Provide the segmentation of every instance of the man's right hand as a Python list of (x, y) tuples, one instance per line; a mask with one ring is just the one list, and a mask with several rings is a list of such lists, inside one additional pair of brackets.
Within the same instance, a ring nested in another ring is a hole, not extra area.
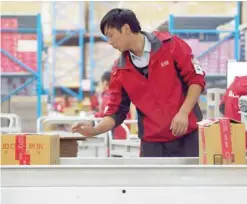
[(97, 135), (97, 133), (94, 127), (90, 124), (84, 123), (83, 122), (75, 124), (72, 128), (72, 132), (74, 133), (78, 133), (82, 135), (87, 137), (91, 137)]
[(102, 134), (103, 133), (107, 132), (111, 130), (115, 127), (115, 122), (113, 118), (108, 116), (107, 116), (102, 119), (102, 121), (95, 127), (93, 127), (91, 123), (86, 123), (82, 122), (75, 124), (72, 128), (72, 132), (74, 133), (78, 133), (84, 135), (82, 136), (90, 137)]

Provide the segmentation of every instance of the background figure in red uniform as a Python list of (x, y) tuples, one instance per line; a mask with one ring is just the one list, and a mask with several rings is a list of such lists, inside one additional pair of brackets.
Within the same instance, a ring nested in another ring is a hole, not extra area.
[[(223, 97), (222, 98), (220, 105), (220, 112), (226, 117), (231, 118), (235, 120), (239, 121), (241, 120), (241, 116), (239, 112), (240, 111), (238, 103), (240, 97), (244, 95), (247, 95), (247, 76), (242, 76), (238, 77), (238, 76), (234, 78), (234, 80), (226, 91)], [(246, 133), (246, 140), (247, 138), (247, 131)], [(246, 144), (246, 149), (247, 147), (247, 142)]]
[(55, 102), (54, 106), (54, 110), (57, 112), (62, 113), (64, 112), (65, 108), (69, 108), (71, 105), (69, 100), (69, 96), (63, 96), (59, 101)]
[[(110, 100), (110, 94), (109, 85), (111, 74), (111, 72), (107, 71), (109, 72), (106, 72), (102, 75), (101, 80), (102, 88), (102, 92), (100, 102), (98, 102), (99, 106), (99, 111), (95, 113), (95, 117), (104, 117), (104, 113), (106, 110), (108, 104)], [(119, 127), (114, 128), (112, 132), (113, 134), (113, 138), (116, 139), (126, 139), (127, 135), (126, 136), (126, 132), (121, 126), (117, 126)], [(128, 113), (127, 118), (128, 119), (130, 119), (130, 113)]]
[(98, 97), (95, 91), (91, 97), (90, 97), (91, 111), (94, 112), (98, 112), (99, 110), (99, 104)]

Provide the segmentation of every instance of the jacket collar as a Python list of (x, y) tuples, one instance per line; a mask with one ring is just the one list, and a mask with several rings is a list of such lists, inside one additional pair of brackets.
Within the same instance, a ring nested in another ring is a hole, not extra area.
[[(151, 44), (151, 55), (156, 53), (162, 45), (162, 41), (157, 38), (153, 33), (150, 33), (142, 31), (140, 32), (145, 35)], [(126, 51), (122, 53), (118, 61), (117, 66), (119, 68), (125, 68), (126, 66), (126, 58), (129, 57), (128, 52), (129, 51)]]

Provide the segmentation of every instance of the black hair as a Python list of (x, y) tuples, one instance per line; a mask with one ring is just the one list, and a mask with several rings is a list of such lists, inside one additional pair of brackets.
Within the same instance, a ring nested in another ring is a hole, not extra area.
[(112, 73), (108, 71), (106, 72), (102, 75), (101, 79), (102, 83), (104, 81), (110, 82), (111, 74)]
[(105, 27), (115, 28), (119, 31), (121, 32), (121, 29), (124, 24), (128, 24), (129, 25), (131, 30), (133, 33), (137, 33), (141, 31), (141, 27), (139, 22), (134, 12), (128, 9), (122, 9), (117, 8), (110, 10), (102, 19), (100, 25), (101, 32), (105, 35), (104, 33), (105, 29)]

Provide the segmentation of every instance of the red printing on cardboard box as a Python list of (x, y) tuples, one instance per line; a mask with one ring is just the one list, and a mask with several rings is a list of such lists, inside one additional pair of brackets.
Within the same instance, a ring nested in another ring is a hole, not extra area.
[(15, 140), (16, 140), (15, 143), (15, 159), (18, 160), (19, 160), (19, 164), (24, 165), (29, 165), (30, 163), (30, 155), (26, 153), (26, 135), (22, 135), (24, 134), (20, 135), (16, 135)]
[(232, 157), (232, 146), (231, 135), (231, 131), (230, 120), (226, 118), (222, 119), (220, 119), (220, 131), (221, 135), (222, 149), (223, 158), (227, 160), (227, 163), (231, 163)]

